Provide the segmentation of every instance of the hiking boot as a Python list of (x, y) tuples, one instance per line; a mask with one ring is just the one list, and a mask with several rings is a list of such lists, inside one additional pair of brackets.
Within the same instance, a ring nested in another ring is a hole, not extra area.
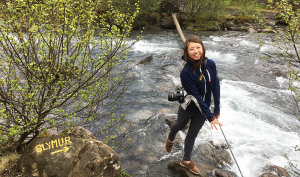
[(196, 174), (200, 174), (200, 171), (199, 170), (191, 160), (190, 163), (185, 163), (185, 161), (183, 160), (181, 160), (180, 165), (189, 169), (192, 173)]
[(174, 142), (169, 140), (167, 136), (166, 146), (165, 144), (166, 150), (167, 152), (171, 152), (173, 144), (174, 144)]

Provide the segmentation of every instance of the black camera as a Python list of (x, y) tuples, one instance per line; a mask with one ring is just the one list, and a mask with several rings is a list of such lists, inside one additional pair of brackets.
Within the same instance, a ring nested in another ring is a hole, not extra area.
[(177, 94), (169, 93), (168, 96), (168, 101), (178, 101), (179, 103), (183, 103), (184, 101), (184, 94), (183, 90), (177, 90)]

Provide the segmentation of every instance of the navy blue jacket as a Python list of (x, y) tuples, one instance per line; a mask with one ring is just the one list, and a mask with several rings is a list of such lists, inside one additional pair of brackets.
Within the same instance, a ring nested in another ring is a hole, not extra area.
[(207, 63), (206, 70), (204, 74), (204, 77), (200, 85), (196, 86), (198, 81), (201, 73), (199, 67), (194, 73), (194, 68), (192, 68), (193, 64), (192, 62), (188, 60), (180, 74), (181, 82), (184, 89), (188, 95), (195, 97), (199, 104), (201, 111), (192, 100), (185, 109), (186, 111), (191, 112), (202, 112), (207, 118), (210, 123), (213, 119), (213, 115), (210, 110), (211, 100), (211, 93), (214, 97), (214, 114), (216, 115), (220, 114), (220, 86), (215, 63), (213, 60), (207, 59)]

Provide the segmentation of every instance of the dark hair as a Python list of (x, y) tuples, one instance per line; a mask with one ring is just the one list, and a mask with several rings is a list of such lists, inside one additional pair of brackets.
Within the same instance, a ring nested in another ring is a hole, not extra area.
[[(205, 52), (206, 52), (204, 45), (200, 38), (196, 37), (191, 37), (189, 38), (185, 41), (184, 48), (183, 47), (184, 52), (183, 56), (185, 60), (185, 61), (189, 60), (193, 63), (194, 73), (198, 67), (199, 68), (202, 63), (205, 56)], [(200, 56), (200, 60), (195, 60), (190, 58), (188, 54), (188, 44), (191, 42), (197, 43), (201, 44), (203, 51), (203, 53), (201, 57)]]

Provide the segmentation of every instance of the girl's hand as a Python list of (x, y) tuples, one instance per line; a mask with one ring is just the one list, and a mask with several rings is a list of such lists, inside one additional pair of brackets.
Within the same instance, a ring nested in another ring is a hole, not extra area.
[(214, 126), (216, 129), (217, 130), (218, 130), (216, 126), (217, 123), (218, 125), (223, 126), (223, 124), (222, 123), (218, 121), (219, 116), (216, 118), (211, 122), (210, 122), (212, 130)]

